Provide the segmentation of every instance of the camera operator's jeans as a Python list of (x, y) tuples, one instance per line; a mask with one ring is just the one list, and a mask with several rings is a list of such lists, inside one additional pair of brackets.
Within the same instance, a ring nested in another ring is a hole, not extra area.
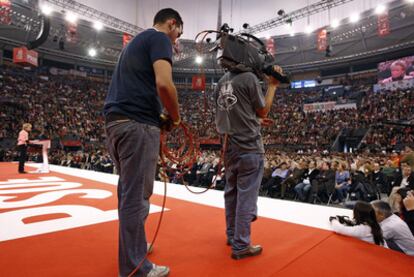
[[(107, 136), (107, 147), (114, 163), (119, 174), (118, 189), (119, 240), (119, 276), (128, 276), (138, 265), (145, 257), (147, 250), (147, 243), (144, 226), (147, 217), (149, 212), (149, 199), (152, 194), (157, 162), (159, 152), (160, 130), (158, 127), (140, 123), (132, 120), (126, 121), (121, 120), (108, 123), (105, 128)], [(134, 276), (145, 276), (152, 268), (152, 263), (146, 259), (139, 270)]]
[(263, 154), (255, 153), (245, 153), (237, 146), (229, 144), (225, 156), (225, 166), (226, 182), (224, 191), (226, 219), (226, 232), (228, 239), (232, 240), (232, 249), (235, 252), (245, 249), (251, 244), (250, 238), (251, 228), (251, 222), (257, 218), (257, 202), (259, 190), (263, 173), (264, 163)]

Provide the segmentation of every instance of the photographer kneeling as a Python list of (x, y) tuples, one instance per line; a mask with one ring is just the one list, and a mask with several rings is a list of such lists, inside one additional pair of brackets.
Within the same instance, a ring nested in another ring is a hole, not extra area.
[(373, 208), (369, 203), (358, 201), (355, 205), (353, 210), (354, 220), (350, 220), (348, 217), (342, 216), (330, 217), (329, 219), (331, 223), (332, 230), (337, 233), (340, 234), (357, 238), (364, 241), (387, 247), (383, 237), (381, 227), (377, 221), (375, 212)]

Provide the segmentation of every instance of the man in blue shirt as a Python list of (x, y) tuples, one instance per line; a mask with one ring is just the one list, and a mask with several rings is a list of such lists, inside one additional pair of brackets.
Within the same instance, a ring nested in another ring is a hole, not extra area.
[(180, 122), (179, 107), (176, 89), (172, 79), (172, 46), (182, 33), (183, 27), (183, 22), (177, 11), (168, 8), (160, 10), (155, 16), (153, 28), (143, 31), (131, 40), (123, 50), (116, 66), (105, 102), (104, 111), (106, 123), (107, 146), (119, 174), (118, 191), (119, 237), (119, 276), (167, 276), (169, 272), (169, 267), (152, 264), (146, 257), (147, 247), (144, 225), (149, 212), (149, 199), (152, 194), (157, 161), (159, 152), (160, 130), (160, 118), (163, 108), (167, 110), (171, 129), (178, 126)]

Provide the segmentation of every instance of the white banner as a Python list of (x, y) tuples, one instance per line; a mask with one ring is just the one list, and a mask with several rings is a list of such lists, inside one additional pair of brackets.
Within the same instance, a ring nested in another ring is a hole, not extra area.
[(352, 103), (338, 104), (333, 101), (329, 101), (331, 102), (320, 102), (309, 104), (304, 104), (303, 109), (305, 113), (312, 112), (323, 112), (332, 110), (349, 109), (355, 109), (357, 108), (356, 103)]

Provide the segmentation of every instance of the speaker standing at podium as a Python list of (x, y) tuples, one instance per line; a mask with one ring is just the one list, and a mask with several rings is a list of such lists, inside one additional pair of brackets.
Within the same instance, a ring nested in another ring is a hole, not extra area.
[(24, 170), (24, 166), (27, 156), (27, 145), (29, 138), (29, 133), (32, 129), (32, 125), (29, 123), (24, 123), (22, 129), (19, 133), (17, 143), (17, 147), (19, 154), (19, 161), (18, 172), (21, 173), (26, 173)]

